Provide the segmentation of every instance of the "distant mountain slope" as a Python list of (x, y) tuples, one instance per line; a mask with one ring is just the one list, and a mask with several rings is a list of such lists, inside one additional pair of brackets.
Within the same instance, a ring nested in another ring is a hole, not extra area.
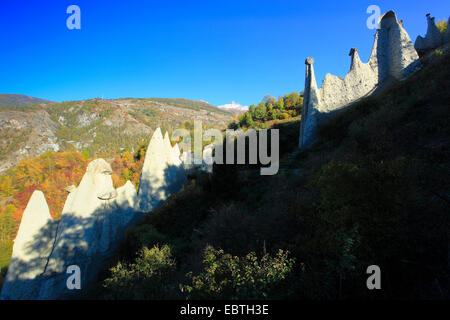
[(182, 126), (191, 131), (193, 120), (200, 120), (205, 125), (211, 128), (224, 129), (233, 118), (232, 114), (202, 101), (193, 101), (185, 99), (164, 99), (156, 98), (146, 99), (125, 98), (113, 100), (96, 99), (55, 103), (44, 103), (18, 107), (14, 106), (5, 106), (0, 108), (0, 172), (12, 167), (22, 159), (37, 156), (49, 150), (58, 151), (82, 151), (87, 152), (89, 156), (97, 156), (108, 157), (115, 154), (121, 150), (133, 151), (141, 142), (148, 142), (154, 129), (158, 127), (170, 132)]
[[(151, 102), (156, 102), (160, 103), (167, 104), (177, 107), (198, 110), (204, 110), (213, 112), (217, 112), (225, 114), (230, 113), (204, 101), (197, 101), (181, 98), (141, 98), (137, 99), (131, 99), (132, 101)], [(117, 99), (120, 100), (130, 100), (130, 98), (126, 99)]]
[(29, 96), (17, 94), (0, 94), (0, 109), (1, 107), (12, 106), (25, 106), (34, 104), (45, 103), (52, 103), (52, 101), (37, 98)]

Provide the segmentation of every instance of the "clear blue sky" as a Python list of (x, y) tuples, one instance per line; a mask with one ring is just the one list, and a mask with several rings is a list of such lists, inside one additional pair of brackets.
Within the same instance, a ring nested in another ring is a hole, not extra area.
[[(60, 0), (0, 0), (0, 34), (2, 45), (0, 49), (0, 93), (19, 93), (57, 101), (76, 100), (99, 97), (109, 98), (130, 97), (157, 97), (201, 99), (216, 105), (228, 103), (232, 100), (245, 105), (259, 102), (266, 93), (276, 96), (304, 88), (304, 58), (313, 55), (319, 84), (327, 72), (342, 76), (346, 74), (349, 64), (348, 52), (351, 47), (357, 47), (363, 60), (367, 60), (372, 46), (374, 31), (366, 27), (367, 14), (365, 9), (372, 4), (380, 5), (382, 12), (394, 9), (414, 42), (418, 34), (425, 34), (426, 28), (425, 14), (429, 12), (438, 19), (447, 19), (450, 14), (450, 1), (443, 0), (425, 1), (413, 0), (391, 1), (309, 1), (260, 0), (256, 1), (234, 0), (183, 1), (163, 0), (154, 1)], [(81, 30), (68, 30), (66, 26), (66, 9), (71, 3), (81, 7)]]

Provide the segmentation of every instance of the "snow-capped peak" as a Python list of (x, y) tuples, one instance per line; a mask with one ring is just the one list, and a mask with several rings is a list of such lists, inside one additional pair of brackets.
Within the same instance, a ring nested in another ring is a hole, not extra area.
[(219, 108), (228, 110), (232, 109), (230, 110), (244, 111), (248, 111), (249, 107), (248, 106), (244, 106), (237, 103), (233, 101), (232, 100), (231, 104), (227, 104), (219, 106), (217, 107)]

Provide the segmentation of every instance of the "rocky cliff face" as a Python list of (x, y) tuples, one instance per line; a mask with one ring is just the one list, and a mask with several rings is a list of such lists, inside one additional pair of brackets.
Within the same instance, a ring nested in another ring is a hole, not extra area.
[(350, 50), (351, 59), (350, 70), (344, 79), (327, 73), (320, 89), (318, 89), (314, 73), (314, 58), (309, 58), (305, 60), (306, 68), (304, 98), (300, 129), (299, 148), (309, 147), (316, 139), (316, 127), (334, 112), (345, 107), (361, 98), (370, 94), (393, 79), (400, 80), (410, 75), (416, 71), (420, 64), (418, 55), (407, 33), (393, 11), (389, 11), (380, 18), (380, 27), (377, 31), (370, 58), (367, 63), (361, 62), (356, 48)]
[(367, 63), (361, 62), (356, 48), (350, 49), (351, 60), (349, 73), (343, 79), (327, 73), (320, 89), (317, 85), (314, 72), (314, 58), (307, 58), (305, 62), (306, 66), (304, 98), (300, 128), (299, 147), (304, 148), (309, 146), (316, 141), (316, 130), (318, 125), (329, 117), (335, 112), (366, 96), (384, 87), (393, 80), (402, 80), (414, 73), (420, 68), (420, 62), (418, 52), (422, 54), (450, 42), (450, 29), (448, 28), (446, 34), (442, 35), (436, 26), (434, 19), (427, 14), (428, 29), (425, 37), (418, 36), (414, 46), (402, 24), (393, 11), (389, 11), (380, 18), (380, 27), (376, 33), (371, 55)]
[[(447, 27), (447, 30), (445, 34), (441, 34), (435, 23), (435, 18), (430, 16), (430, 14), (426, 14), (427, 22), (427, 29), (425, 37), (419, 36), (416, 39), (414, 46), (421, 55), (446, 43), (450, 42), (450, 28)], [(450, 23), (450, 17), (448, 21)]]
[(56, 134), (58, 128), (58, 124), (52, 120), (48, 113), (43, 110), (38, 110), (31, 112), (20, 111), (12, 110), (0, 109), (0, 134), (2, 134), (0, 141), (0, 172), (1, 172), (15, 165), (22, 159), (39, 155), (50, 150), (58, 152), (60, 148)]

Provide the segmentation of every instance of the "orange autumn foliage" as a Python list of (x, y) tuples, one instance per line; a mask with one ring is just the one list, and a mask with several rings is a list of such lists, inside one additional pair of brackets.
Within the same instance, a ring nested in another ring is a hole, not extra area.
[(8, 171), (7, 175), (12, 182), (12, 186), (7, 196), (12, 197), (11, 203), (18, 207), (16, 215), (20, 217), (32, 193), (36, 190), (40, 190), (44, 192), (48, 204), (53, 218), (59, 218), (67, 196), (66, 187), (73, 184), (78, 185), (85, 171), (88, 161), (83, 158), (79, 152), (66, 152), (62, 153), (48, 152), (40, 156), (29, 159), (24, 159), (15, 167)]

